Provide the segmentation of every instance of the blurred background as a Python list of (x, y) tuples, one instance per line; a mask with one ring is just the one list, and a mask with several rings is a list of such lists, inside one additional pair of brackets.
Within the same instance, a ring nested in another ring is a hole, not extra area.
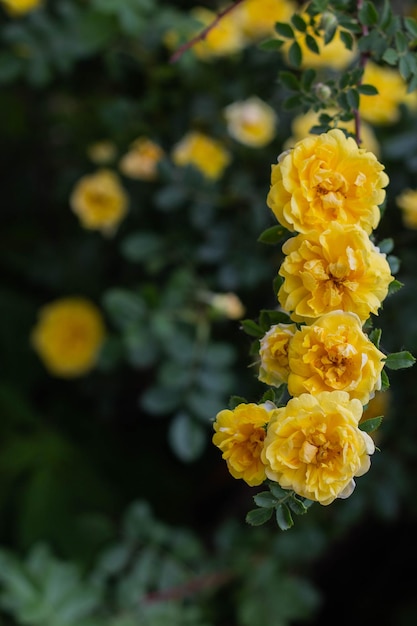
[[(252, 529), (243, 520), (252, 507), (255, 490), (230, 476), (219, 452), (211, 443), (213, 419), (235, 394), (257, 403), (266, 388), (258, 380), (250, 352), (251, 338), (240, 329), (240, 321), (277, 306), (272, 284), (282, 260), (280, 246), (257, 242), (261, 232), (277, 223), (266, 205), (271, 165), (280, 153), (316, 123), (297, 110), (282, 107), (288, 92), (278, 80), (278, 71), (287, 68), (285, 55), (261, 48), (260, 42), (271, 37), (275, 21), (286, 21), (297, 7), (288, 1), (245, 0), (205, 41), (170, 63), (172, 53), (210, 22), (222, 5), (162, 0), (2, 0), (0, 8), (0, 118), (2, 199), (0, 313), (0, 594), (1, 624), (40, 626), (263, 626), (346, 624), (416, 625), (417, 621), (416, 577), (417, 389), (414, 368), (390, 374), (391, 387), (368, 410), (386, 418), (375, 436), (380, 450), (373, 458), (371, 471), (360, 479), (352, 498), (324, 507), (316, 505), (285, 534), (272, 524)], [(379, 317), (383, 351), (417, 350), (417, 219), (413, 217), (414, 197), (396, 202), (405, 189), (414, 190), (417, 170), (417, 108), (391, 71), (376, 78), (380, 101), (363, 110), (365, 145), (377, 153), (390, 178), (385, 211), (374, 241), (392, 238), (402, 289), (385, 301)], [(323, 80), (344, 70), (330, 59), (316, 68)], [(398, 7), (412, 13), (413, 4)]]

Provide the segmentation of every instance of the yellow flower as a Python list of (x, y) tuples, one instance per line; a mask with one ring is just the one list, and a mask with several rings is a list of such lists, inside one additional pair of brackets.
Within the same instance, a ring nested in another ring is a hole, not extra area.
[(285, 279), (278, 293), (279, 302), (285, 310), (293, 312), (291, 316), (294, 321), (312, 321), (324, 314), (332, 311), (339, 310), (356, 313), (363, 322), (372, 313), (376, 314), (388, 291), (389, 283), (393, 280), (386, 257), (370, 240), (365, 232), (360, 227), (353, 225), (345, 226), (333, 221), (323, 233), (311, 232), (305, 235), (300, 234), (286, 241), (282, 249), (286, 256), (278, 273)]
[(274, 26), (276, 22), (287, 22), (295, 11), (296, 5), (289, 0), (245, 0), (236, 10), (241, 27), (246, 37), (251, 40), (257, 40), (263, 37), (275, 35)]
[(191, 131), (179, 142), (174, 147), (172, 154), (173, 161), (176, 165), (181, 166), (192, 165), (208, 178), (214, 180), (219, 178), (230, 161), (230, 153), (223, 147), (222, 143), (198, 131)]
[(363, 77), (363, 83), (372, 85), (378, 89), (378, 94), (370, 96), (361, 95), (359, 110), (362, 118), (373, 124), (392, 124), (399, 120), (400, 114), (400, 104), (415, 105), (416, 94), (407, 94), (407, 85), (399, 73), (396, 69), (379, 66), (373, 63), (368, 61), (366, 65)]
[[(313, 18), (314, 27), (309, 25), (310, 16), (302, 12), (301, 16), (308, 25), (305, 33), (296, 33), (296, 40), (301, 47), (302, 55), (302, 61), (301, 66), (304, 68), (321, 68), (325, 67), (341, 71), (351, 64), (356, 55), (356, 49), (348, 50), (344, 44), (340, 36), (342, 30), (338, 26), (334, 37), (328, 44), (324, 44), (324, 36), (324, 32), (321, 28), (322, 15), (318, 15)], [(318, 54), (310, 50), (305, 41), (305, 35), (309, 35), (316, 41), (320, 53)], [(283, 46), (283, 51), (287, 53), (291, 44), (287, 43)], [(315, 28), (322, 32), (323, 34), (318, 35), (314, 32)]]
[[(293, 119), (291, 124), (292, 136), (287, 141), (285, 145), (286, 149), (292, 148), (296, 143), (309, 135), (312, 127), (319, 124), (319, 116), (323, 113), (333, 116), (337, 111), (331, 108), (317, 112), (311, 110), (304, 114), (298, 115)], [(380, 147), (373, 130), (366, 122), (361, 122), (361, 138), (362, 142), (360, 147), (364, 148), (378, 156), (380, 152)], [(338, 122), (338, 128), (345, 130), (354, 135), (355, 133), (355, 124), (353, 120), (345, 122)]]
[(213, 437), (213, 442), (222, 452), (222, 458), (226, 460), (229, 471), (234, 478), (241, 478), (251, 486), (260, 485), (265, 479), (265, 469), (261, 457), (265, 436), (265, 426), (269, 421), (271, 412), (261, 405), (251, 404), (239, 404), (234, 410), (223, 410), (218, 413), (214, 425), (215, 433)]
[(19, 16), (29, 12), (35, 9), (39, 6), (43, 4), (43, 0), (1, 0), (6, 9), (11, 15), (15, 16)]
[(304, 394), (290, 400), (286, 406), (275, 410), (269, 423), (262, 458), (266, 466), (266, 474), (269, 479), (279, 483), (282, 488), (294, 490), (297, 494), (325, 505), (329, 504), (337, 498), (345, 498), (350, 496), (355, 486), (354, 477), (363, 475), (370, 467), (370, 456), (374, 451), (374, 445), (370, 436), (357, 427), (362, 414), (362, 405), (358, 399), (350, 399), (348, 393), (341, 391), (324, 392), (315, 396)]
[(31, 341), (34, 348), (50, 373), (58, 377), (69, 378), (83, 375), (93, 368), (96, 362), (105, 334), (104, 324), (99, 310), (88, 300), (78, 297), (70, 297), (57, 300), (47, 305), (40, 310), (39, 319), (31, 335)]
[(260, 381), (273, 386), (277, 386), (287, 382), (289, 373), (288, 348), (291, 340), (297, 329), (295, 324), (280, 324), (273, 325), (268, 332), (264, 335), (260, 341), (260, 349), (259, 354), (261, 359), (259, 373), (258, 377)]
[(379, 224), (380, 212), (378, 206), (385, 200), (385, 187), (388, 183), (388, 177), (383, 170), (384, 166), (377, 160), (374, 154), (358, 147), (353, 137), (347, 138), (340, 129), (334, 129), (320, 135), (310, 136), (298, 142), (295, 147), (280, 156), (277, 164), (272, 166), (271, 187), (267, 199), (267, 203), (280, 223), (290, 230), (304, 233), (324, 230), (331, 221), (336, 220), (342, 225), (359, 224), (368, 234)]
[(119, 164), (120, 169), (123, 174), (128, 177), (148, 181), (156, 180), (158, 171), (157, 168), (158, 164), (164, 156), (164, 151), (158, 144), (145, 137), (141, 137), (134, 141), (130, 149), (122, 158)]
[[(234, 11), (226, 15), (211, 29), (203, 40), (196, 43), (192, 48), (197, 57), (203, 60), (207, 60), (211, 58), (224, 56), (232, 54), (242, 49), (245, 43), (240, 26)], [(191, 15), (201, 24), (201, 30), (214, 22), (217, 16), (216, 13), (202, 7), (196, 7), (191, 11)]]
[(128, 200), (126, 193), (120, 183), (118, 176), (110, 170), (102, 169), (93, 174), (82, 177), (77, 183), (74, 188), (70, 198), (70, 204), (72, 209), (79, 219), (83, 227), (87, 229), (102, 231), (105, 234), (112, 234), (127, 212)]
[(402, 218), (405, 226), (411, 229), (417, 229), (417, 190), (405, 189), (396, 199), (397, 204), (402, 211)]
[(381, 372), (383, 368), (385, 355), (376, 348), (363, 331), (360, 319), (353, 313), (335, 311), (322, 316), (312, 326), (304, 326), (296, 332), (290, 343), (288, 351), (289, 368), (288, 391), (293, 396), (309, 393), (315, 395), (323, 391), (347, 391), (351, 398), (357, 398), (364, 406), (377, 390), (381, 389)]
[(88, 146), (87, 153), (89, 157), (92, 162), (98, 165), (103, 165), (109, 163), (115, 159), (117, 151), (116, 145), (112, 141), (108, 140), (101, 140), (103, 141), (98, 141)]
[(244, 101), (232, 103), (225, 108), (224, 112), (227, 123), (228, 132), (234, 139), (243, 144), (253, 147), (261, 147), (267, 144), (274, 138), (276, 129), (277, 117), (273, 109), (267, 104), (255, 96), (253, 96)]
[(235, 293), (230, 292), (228, 293), (222, 293), (214, 294), (210, 297), (209, 301), (214, 310), (219, 313), (230, 319), (235, 320), (241, 319), (245, 313), (245, 309), (240, 299)]

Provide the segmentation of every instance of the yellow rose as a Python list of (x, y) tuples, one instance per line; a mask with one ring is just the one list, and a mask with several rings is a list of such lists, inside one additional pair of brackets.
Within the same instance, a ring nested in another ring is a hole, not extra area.
[(311, 232), (307, 234), (300, 234), (286, 241), (282, 249), (286, 256), (278, 273), (285, 279), (277, 295), (283, 309), (292, 312), (292, 320), (311, 322), (326, 313), (337, 310), (356, 313), (363, 323), (371, 313), (377, 314), (379, 308), (388, 293), (388, 286), (393, 279), (386, 257), (370, 240), (366, 233), (360, 227), (353, 225), (345, 226), (333, 221), (323, 233)]
[(87, 153), (91, 161), (97, 165), (102, 165), (107, 164), (114, 160), (116, 156), (117, 152), (117, 147), (112, 141), (108, 140), (101, 140), (103, 141), (98, 141), (88, 146)]
[[(300, 15), (308, 25), (305, 33), (296, 33), (296, 40), (301, 47), (302, 55), (302, 60), (301, 67), (306, 68), (321, 68), (325, 67), (340, 71), (350, 65), (356, 56), (356, 49), (349, 50), (344, 44), (340, 36), (342, 29), (337, 28), (334, 38), (327, 44), (324, 43), (324, 32), (321, 27), (322, 15), (313, 16), (313, 25), (310, 25), (310, 16), (304, 13)], [(305, 35), (310, 35), (316, 42), (319, 50), (319, 54), (311, 51), (305, 42)], [(291, 44), (287, 43), (283, 45), (283, 51), (287, 53)], [(322, 34), (318, 35), (313, 31), (318, 29)]]
[(43, 4), (43, 0), (1, 0), (6, 9), (11, 15), (15, 16), (19, 16), (29, 12), (35, 9)]
[[(285, 144), (285, 149), (293, 148), (296, 143), (309, 135), (312, 127), (319, 124), (319, 117), (323, 112), (333, 117), (336, 113), (336, 110), (332, 108), (316, 112), (311, 110), (304, 114), (296, 116), (292, 121), (291, 125), (292, 135)], [(365, 122), (361, 122), (361, 147), (373, 153), (378, 156), (380, 152), (380, 146), (372, 128)], [(354, 135), (355, 133), (355, 126), (354, 119), (346, 122), (338, 121), (338, 128), (345, 130)]]
[(208, 178), (214, 180), (219, 178), (230, 161), (230, 153), (223, 147), (222, 143), (198, 131), (191, 131), (173, 148), (172, 155), (173, 162), (179, 166), (192, 165)]
[(260, 341), (260, 349), (259, 353), (260, 357), (259, 380), (269, 385), (278, 386), (287, 382), (289, 373), (288, 349), (290, 341), (294, 335), (297, 329), (295, 324), (280, 324), (273, 325), (268, 332), (264, 335)]
[(214, 294), (209, 298), (209, 302), (212, 308), (217, 312), (232, 320), (238, 320), (242, 318), (245, 312), (245, 309), (239, 297), (235, 293), (230, 292), (226, 293), (222, 293)]
[(380, 66), (368, 61), (366, 65), (363, 77), (363, 83), (372, 85), (378, 89), (378, 94), (370, 96), (361, 94), (359, 110), (361, 117), (371, 123), (376, 124), (391, 124), (397, 122), (400, 116), (400, 104), (403, 103), (409, 105), (415, 103), (415, 94), (407, 94), (407, 85), (399, 73), (396, 69)]
[(304, 326), (296, 332), (289, 345), (288, 356), (290, 374), (288, 378), (288, 391), (293, 396), (309, 393), (315, 395), (323, 391), (347, 391), (351, 398), (357, 398), (364, 406), (377, 390), (381, 389), (381, 372), (383, 368), (385, 355), (375, 347), (363, 331), (360, 319), (353, 313), (334, 311), (323, 316), (310, 326)]
[(234, 139), (243, 144), (253, 147), (262, 147), (269, 143), (274, 138), (276, 129), (277, 117), (274, 110), (267, 104), (255, 96), (253, 96), (244, 101), (232, 103), (225, 108), (224, 112), (227, 123), (228, 132)]
[(93, 174), (82, 177), (76, 184), (70, 197), (71, 208), (78, 217), (83, 227), (88, 229), (101, 231), (105, 234), (112, 234), (126, 214), (128, 205), (128, 198), (116, 174), (109, 170), (103, 169)]
[(286, 406), (275, 410), (268, 426), (262, 458), (266, 466), (266, 474), (269, 479), (279, 483), (282, 488), (294, 490), (297, 494), (325, 505), (329, 504), (337, 498), (345, 498), (350, 496), (355, 486), (354, 477), (363, 475), (370, 467), (370, 456), (374, 451), (374, 445), (370, 436), (357, 427), (362, 414), (362, 405), (358, 399), (350, 399), (348, 393), (341, 391), (324, 392), (315, 396), (304, 394), (290, 400)]
[(218, 413), (214, 425), (215, 433), (213, 437), (213, 442), (222, 452), (222, 458), (226, 460), (229, 471), (234, 478), (241, 478), (251, 486), (260, 485), (265, 479), (265, 469), (261, 457), (265, 436), (265, 426), (269, 421), (271, 412), (261, 405), (251, 404), (239, 404), (234, 410), (223, 410)]
[(129, 151), (121, 159), (119, 165), (120, 171), (126, 176), (135, 179), (150, 181), (157, 179), (157, 168), (158, 164), (163, 158), (165, 153), (161, 147), (146, 137), (141, 137), (134, 141)]
[[(192, 48), (197, 57), (203, 60), (207, 60), (211, 58), (224, 56), (232, 54), (242, 49), (245, 43), (239, 23), (234, 10), (219, 20), (215, 26), (211, 28), (203, 40), (196, 43)], [(191, 15), (201, 24), (201, 29), (205, 28), (215, 21), (217, 14), (203, 7), (196, 7), (191, 11)]]
[(271, 186), (267, 199), (267, 203), (280, 223), (289, 230), (304, 233), (311, 231), (323, 231), (331, 221), (336, 220), (342, 225), (359, 224), (368, 234), (377, 226), (380, 219), (380, 212), (378, 206), (385, 200), (385, 187), (388, 183), (388, 177), (383, 170), (384, 166), (376, 159), (375, 155), (358, 146), (353, 138), (347, 138), (340, 129), (333, 129), (326, 133), (310, 136), (298, 142), (293, 149), (282, 154), (277, 164), (272, 166)]
[(246, 37), (251, 40), (257, 40), (263, 37), (275, 35), (275, 31), (274, 27), (276, 22), (288, 22), (296, 9), (296, 4), (288, 0), (245, 0), (236, 10), (241, 27)]
[(31, 335), (31, 341), (34, 348), (50, 373), (59, 377), (70, 378), (83, 375), (93, 368), (96, 362), (105, 334), (104, 324), (99, 310), (88, 300), (77, 297), (70, 297), (57, 300), (47, 305), (40, 310), (38, 322)]
[(396, 199), (397, 204), (402, 211), (402, 218), (405, 226), (411, 229), (417, 229), (417, 190), (405, 189)]

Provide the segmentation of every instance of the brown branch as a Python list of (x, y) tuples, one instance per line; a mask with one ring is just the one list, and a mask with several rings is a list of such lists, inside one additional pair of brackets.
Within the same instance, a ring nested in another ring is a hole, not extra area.
[(145, 595), (142, 601), (146, 604), (150, 604), (167, 601), (180, 600), (199, 592), (226, 584), (235, 577), (233, 572), (226, 570), (221, 572), (216, 572), (198, 577), (186, 583), (163, 590), (151, 592)]
[(228, 14), (245, 0), (236, 0), (234, 4), (230, 5), (218, 13), (213, 21), (197, 35), (189, 41), (179, 47), (170, 58), (169, 62), (174, 63), (189, 49), (199, 42), (204, 40), (207, 36), (210, 31)]

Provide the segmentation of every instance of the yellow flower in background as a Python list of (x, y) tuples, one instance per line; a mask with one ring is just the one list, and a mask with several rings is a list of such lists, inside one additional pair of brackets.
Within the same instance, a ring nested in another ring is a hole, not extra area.
[(83, 227), (87, 229), (98, 230), (105, 234), (112, 234), (127, 212), (128, 206), (128, 197), (121, 184), (118, 175), (108, 169), (102, 169), (93, 174), (82, 177), (76, 184), (70, 197), (71, 208), (78, 217)]
[(157, 178), (158, 170), (158, 164), (163, 158), (165, 154), (164, 150), (156, 143), (145, 137), (140, 137), (133, 142), (129, 151), (121, 159), (119, 165), (120, 171), (126, 176), (135, 179), (148, 181), (152, 181)]
[[(317, 112), (311, 110), (304, 114), (296, 116), (292, 121), (291, 125), (292, 135), (285, 144), (285, 149), (292, 148), (298, 141), (302, 140), (308, 136), (312, 127), (318, 125), (321, 113), (325, 113), (333, 117), (337, 110), (331, 108)], [(380, 152), (380, 148), (379, 143), (372, 128), (365, 122), (361, 122), (361, 143), (360, 147), (378, 156)], [(355, 126), (354, 119), (346, 122), (339, 121), (338, 128), (345, 130), (354, 135), (355, 133)]]
[[(356, 56), (356, 49), (349, 50), (344, 44), (340, 36), (342, 30), (338, 26), (334, 37), (328, 44), (324, 44), (324, 32), (321, 28), (322, 15), (318, 15), (314, 17), (314, 27), (320, 31), (320, 35), (315, 34), (313, 26), (310, 26), (310, 17), (305, 12), (300, 15), (308, 25), (305, 33), (296, 33), (296, 40), (300, 46), (302, 53), (302, 60), (301, 67), (306, 68), (321, 68), (325, 67), (340, 71), (346, 68), (352, 63)], [(305, 42), (305, 35), (310, 35), (316, 42), (319, 50), (318, 54), (309, 49)], [(285, 53), (288, 53), (290, 44), (286, 42), (282, 48)]]
[(221, 142), (214, 139), (198, 131), (191, 131), (185, 135), (183, 139), (174, 146), (172, 153), (173, 162), (178, 166), (183, 166), (192, 165), (208, 178), (214, 180), (219, 178), (230, 161), (230, 154), (226, 149)]
[(70, 378), (84, 375), (94, 367), (105, 336), (104, 323), (100, 312), (92, 302), (80, 297), (70, 297), (57, 300), (43, 307), (39, 313), (39, 319), (31, 335), (31, 341), (34, 348), (50, 373), (59, 377)]
[(370, 468), (370, 456), (374, 451), (374, 444), (370, 436), (357, 427), (362, 414), (362, 405), (358, 399), (350, 399), (348, 393), (341, 391), (324, 392), (315, 396), (304, 394), (290, 400), (286, 406), (275, 410), (268, 426), (262, 458), (266, 466), (266, 474), (269, 479), (279, 483), (282, 488), (294, 490), (300, 496), (328, 505), (336, 499), (349, 497), (355, 488), (354, 477), (363, 475)]
[(377, 226), (380, 219), (380, 212), (378, 207), (385, 199), (385, 187), (388, 183), (388, 177), (384, 171), (384, 167), (373, 154), (358, 146), (353, 138), (347, 138), (340, 129), (334, 129), (322, 134), (309, 136), (298, 142), (295, 147), (280, 156), (277, 164), (272, 166), (271, 187), (267, 199), (267, 203), (280, 223), (290, 230), (305, 233), (312, 230), (321, 231), (327, 228), (329, 222), (336, 220), (341, 224), (359, 224), (368, 234)]
[(257, 40), (264, 37), (274, 35), (275, 31), (274, 27), (276, 22), (288, 22), (291, 16), (296, 11), (296, 4), (288, 0), (245, 0), (236, 10), (242, 31), (247, 38), (251, 40)]
[(291, 318), (295, 321), (310, 322), (327, 313), (338, 310), (356, 313), (363, 323), (371, 313), (377, 314), (381, 304), (387, 295), (389, 283), (393, 280), (386, 257), (371, 241), (364, 230), (354, 225), (345, 226), (337, 222), (332, 222), (324, 233), (312, 232), (295, 236), (284, 243), (282, 250), (286, 256), (278, 273), (285, 279), (279, 290), (278, 298), (282, 308), (292, 313)]
[(405, 226), (411, 229), (417, 229), (417, 190), (406, 189), (396, 198), (396, 202), (398, 206), (402, 211), (402, 218)]
[[(233, 10), (229, 14), (225, 15), (208, 33), (204, 39), (196, 43), (192, 48), (196, 56), (202, 60), (208, 60), (214, 57), (226, 56), (234, 53), (242, 49), (245, 44), (241, 29), (237, 18)], [(215, 12), (209, 10), (203, 7), (196, 7), (191, 12), (192, 17), (201, 23), (201, 30), (214, 22), (217, 16)]]
[(227, 128), (230, 135), (237, 141), (245, 145), (252, 147), (262, 147), (269, 143), (275, 136), (277, 120), (277, 116), (274, 110), (266, 103), (257, 97), (253, 96), (244, 101), (236, 102), (229, 105), (224, 109), (224, 113), (227, 123)]
[(349, 393), (350, 398), (357, 398), (364, 406), (377, 390), (381, 389), (381, 373), (385, 356), (369, 339), (362, 329), (361, 321), (354, 313), (335, 311), (322, 316), (313, 325), (301, 327), (295, 334), (290, 343), (288, 351), (289, 368), (288, 391), (293, 396), (309, 393), (315, 395), (323, 391), (345, 391)]
[(365, 84), (370, 84), (377, 88), (378, 94), (370, 96), (361, 94), (359, 110), (361, 117), (365, 120), (376, 125), (392, 124), (398, 121), (400, 116), (400, 104), (405, 104), (415, 109), (417, 93), (407, 94), (407, 85), (397, 70), (392, 68), (379, 66), (369, 60), (366, 65), (362, 81)]
[(112, 141), (108, 140), (102, 140), (89, 145), (87, 151), (88, 156), (93, 163), (97, 165), (103, 165), (107, 164), (111, 162), (115, 159), (117, 152), (117, 147)]
[(262, 406), (251, 403), (238, 405), (234, 410), (225, 409), (217, 414), (214, 426), (215, 433), (212, 440), (214, 444), (222, 451), (222, 458), (226, 460), (229, 471), (234, 478), (241, 478), (251, 486), (260, 485), (266, 478), (264, 465), (261, 459), (261, 453), (263, 448), (265, 436), (265, 426), (269, 421), (271, 412)]
[(209, 302), (211, 306), (215, 311), (228, 318), (234, 320), (238, 320), (242, 318), (245, 312), (245, 309), (240, 299), (235, 293), (230, 292), (228, 293), (219, 293), (211, 295), (209, 299)]
[(37, 8), (43, 4), (43, 0), (1, 0), (1, 2), (9, 13), (13, 16), (19, 16), (29, 12)]
[(273, 386), (277, 386), (287, 382), (290, 371), (289, 367), (288, 354), (289, 344), (297, 329), (296, 324), (285, 324), (281, 323), (272, 326), (268, 332), (264, 335), (260, 341), (260, 365), (258, 377), (260, 381)]

